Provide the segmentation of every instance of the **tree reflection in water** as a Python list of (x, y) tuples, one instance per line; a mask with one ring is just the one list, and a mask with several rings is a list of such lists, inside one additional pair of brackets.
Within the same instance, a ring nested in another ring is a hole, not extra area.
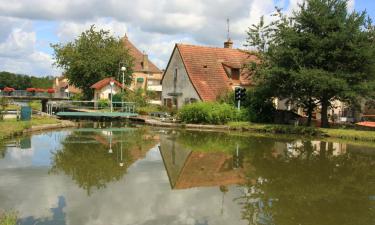
[(283, 149), (277, 148), (277, 142), (272, 148), (255, 151), (248, 155), (246, 160), (255, 168), (248, 171), (248, 183), (244, 187), (244, 196), (238, 200), (243, 206), (243, 218), (249, 221), (249, 224), (328, 224), (375, 224), (375, 202), (370, 197), (375, 195), (375, 170), (369, 168), (374, 168), (375, 162), (375, 157), (351, 152), (349, 147), (344, 145), (338, 145), (334, 147), (334, 143), (305, 141), (298, 144), (290, 145)]
[[(240, 152), (239, 157), (246, 178), (244, 182), (240, 187), (244, 190), (240, 198), (235, 199), (242, 207), (242, 217), (250, 224), (272, 224), (283, 225), (306, 224), (311, 225), (340, 224), (375, 224), (375, 149), (371, 148), (366, 151), (366, 147), (361, 147), (321, 141), (295, 141), (283, 137), (278, 138), (252, 137), (239, 137), (218, 133), (191, 132), (186, 131), (178, 133), (176, 145), (193, 151), (209, 153), (211, 158), (220, 152), (231, 154), (235, 160), (233, 152), (239, 146)], [(221, 180), (217, 185), (223, 184), (226, 180)], [(211, 180), (210, 176), (206, 176), (205, 180)], [(202, 173), (197, 171), (195, 177)], [(167, 166), (171, 167), (172, 164), (167, 162)], [(187, 174), (185, 169), (182, 174)], [(166, 141), (163, 146), (167, 147)], [(166, 151), (164, 147), (162, 153)]]
[[(62, 149), (54, 153), (50, 173), (56, 174), (62, 172), (70, 177), (82, 188), (87, 191), (88, 196), (92, 193), (92, 188), (95, 187), (98, 189), (106, 187), (107, 183), (113, 182), (122, 179), (130, 165), (137, 160), (144, 157), (146, 153), (156, 142), (156, 138), (150, 135), (143, 129), (134, 129), (123, 131), (110, 131), (102, 130), (85, 132), (81, 131), (75, 131), (62, 142)], [(111, 148), (113, 153), (108, 152)]]

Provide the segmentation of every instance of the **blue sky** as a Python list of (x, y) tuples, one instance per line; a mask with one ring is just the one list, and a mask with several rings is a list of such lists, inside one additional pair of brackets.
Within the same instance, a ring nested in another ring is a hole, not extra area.
[[(242, 47), (246, 36), (246, 30), (249, 25), (256, 23), (260, 16), (272, 13), (276, 5), (283, 8), (287, 12), (291, 12), (301, 0), (184, 0), (138, 0), (134, 1), (114, 0), (110, 1), (90, 0), (0, 0), (0, 69), (12, 72), (39, 76), (50, 75), (59, 75), (63, 72), (52, 66), (53, 58), (50, 43), (54, 43), (71, 41), (80, 33), (86, 29), (92, 24), (111, 31), (115, 36), (123, 36), (126, 32), (130, 39), (139, 49), (148, 53), (150, 57), (160, 68), (164, 68), (167, 62), (175, 43), (188, 43), (215, 46), (221, 46), (226, 37), (226, 18), (230, 18), (231, 36), (235, 43), (235, 47)], [(375, 0), (351, 0), (349, 4), (351, 9), (358, 11), (366, 10), (375, 21)]]

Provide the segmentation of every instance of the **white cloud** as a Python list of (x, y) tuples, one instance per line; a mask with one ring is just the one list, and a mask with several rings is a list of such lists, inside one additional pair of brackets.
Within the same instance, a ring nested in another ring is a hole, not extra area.
[(36, 50), (36, 46), (37, 42), (36, 33), (32, 31), (28, 31), (23, 28), (13, 28), (8, 35), (8, 37), (2, 42), (0, 42), (0, 70), (9, 71), (22, 74), (35, 75), (56, 75), (60, 73), (60, 72), (51, 67), (53, 62), (52, 56), (46, 53)]

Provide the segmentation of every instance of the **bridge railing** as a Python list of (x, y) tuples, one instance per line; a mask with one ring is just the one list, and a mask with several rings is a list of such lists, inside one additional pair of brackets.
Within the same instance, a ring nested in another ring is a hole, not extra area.
[(17, 90), (10, 92), (6, 92), (2, 91), (0, 92), (0, 96), (17, 97), (36, 97), (51, 98), (69, 98), (69, 93), (55, 93), (37, 92), (29, 92), (25, 90)]
[(61, 112), (66, 111), (73, 111), (94, 112), (120, 112), (135, 113), (136, 111), (136, 107), (134, 102), (112, 102), (112, 108), (110, 102), (94, 101), (49, 101), (47, 104), (47, 110), (49, 114), (53, 114), (52, 113), (57, 111)]

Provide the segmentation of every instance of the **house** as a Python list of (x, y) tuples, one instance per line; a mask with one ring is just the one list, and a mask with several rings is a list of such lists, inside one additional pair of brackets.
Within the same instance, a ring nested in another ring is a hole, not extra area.
[(176, 139), (164, 135), (160, 135), (160, 142), (159, 149), (169, 179), (170, 185), (172, 189), (185, 189), (197, 187), (206, 187), (223, 186), (243, 184), (246, 183), (246, 168), (248, 171), (251, 166), (252, 165), (240, 163), (236, 164), (237, 158), (240, 158), (234, 155), (223, 152), (211, 152), (193, 151), (177, 141)]
[(257, 63), (257, 57), (249, 52), (242, 50), (232, 48), (233, 43), (230, 39), (224, 43), (224, 48), (210, 47), (182, 44), (176, 44), (173, 51), (162, 79), (162, 97), (163, 105), (168, 107), (179, 108), (185, 104), (197, 101), (214, 101), (222, 94), (237, 87), (248, 87), (251, 83), (251, 73), (246, 65), (252, 62)]
[[(122, 86), (122, 84), (118, 81), (113, 78), (114, 77), (109, 77), (101, 80), (92, 85), (90, 88), (94, 89), (94, 101), (103, 100), (101, 99), (106, 99), (110, 100), (111, 98), (111, 94), (112, 96), (114, 95), (121, 92)], [(111, 86), (111, 82), (113, 82), (113, 86)]]
[(66, 97), (74, 95), (79, 94), (82, 92), (81, 89), (78, 88), (73, 85), (69, 84), (69, 80), (63, 75), (59, 77), (56, 77), (54, 82), (53, 85), (53, 89), (54, 89), (57, 96), (60, 97)]
[(133, 75), (132, 81), (130, 85), (130, 89), (134, 90), (140, 88), (146, 90), (155, 92), (155, 96), (152, 103), (159, 104), (161, 103), (160, 99), (161, 99), (162, 86), (161, 86), (160, 82), (162, 78), (162, 72), (154, 63), (150, 61), (147, 54), (142, 52), (136, 48), (132, 42), (128, 38), (126, 34), (123, 39), (124, 46), (129, 50), (129, 54), (134, 58)]

